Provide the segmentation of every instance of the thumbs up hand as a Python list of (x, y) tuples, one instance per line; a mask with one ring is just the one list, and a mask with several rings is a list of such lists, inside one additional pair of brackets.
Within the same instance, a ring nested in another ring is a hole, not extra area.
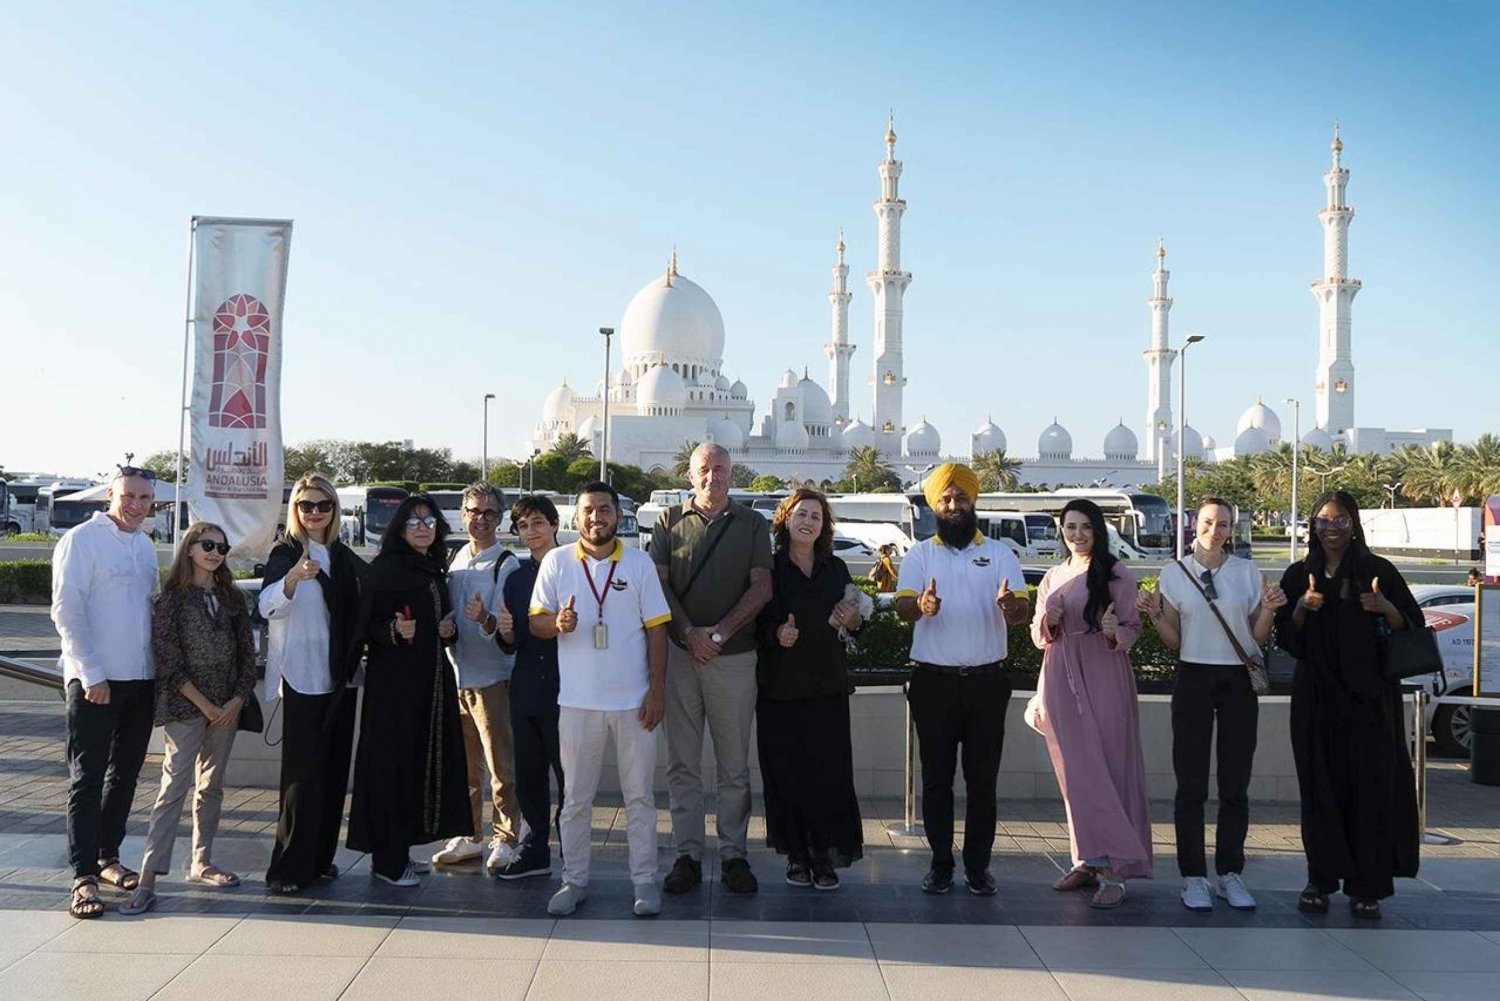
[(559, 633), (570, 634), (577, 628), (578, 618), (575, 608), (575, 597), (570, 595), (557, 616), (557, 626)]
[(1115, 639), (1120, 621), (1115, 609), (1115, 605), (1112, 601), (1102, 615), (1100, 621), (1100, 629), (1107, 638)]
[(413, 643), (416, 630), (416, 622), (410, 615), (409, 610), (398, 610), (395, 616), (394, 626), (395, 634), (409, 644)]
[(500, 635), (509, 643), (514, 637), (514, 619), (507, 604), (502, 602), (497, 621), (497, 629)]
[(789, 614), (785, 623), (777, 629), (777, 640), (783, 648), (791, 648), (797, 643), (799, 632), (795, 623), (795, 616)]
[(1305, 611), (1320, 611), (1324, 604), (1325, 597), (1317, 591), (1317, 582), (1314, 574), (1309, 574), (1308, 581), (1308, 589), (1299, 600), (1299, 604)]
[(453, 637), (456, 631), (455, 618), (455, 613), (451, 610), (440, 619), (438, 626), (438, 634), (441, 639), (449, 639)]
[(918, 601), (918, 606), (922, 615), (930, 617), (938, 614), (941, 607), (941, 599), (937, 596), (936, 578), (931, 578), (927, 587), (920, 595)]
[(1054, 596), (1047, 604), (1045, 615), (1046, 621), (1049, 627), (1054, 630), (1060, 627), (1064, 616), (1064, 608), (1061, 598)]
[(1161, 617), (1163, 599), (1159, 591), (1142, 589), (1137, 592), (1136, 608), (1139, 613), (1145, 614), (1155, 619)]
[(1371, 580), (1371, 591), (1360, 595), (1361, 608), (1367, 612), (1384, 615), (1395, 610), (1395, 605), (1380, 591), (1379, 580), (1377, 576)]
[(479, 594), (475, 594), (466, 604), (464, 608), (464, 613), (467, 619), (474, 622), (479, 622), (483, 621), (487, 614), (482, 600)]

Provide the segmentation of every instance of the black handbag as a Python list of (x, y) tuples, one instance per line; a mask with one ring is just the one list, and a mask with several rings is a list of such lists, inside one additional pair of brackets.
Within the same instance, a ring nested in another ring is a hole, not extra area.
[(251, 698), (242, 705), (237, 721), (238, 729), (245, 732), (262, 733), (265, 727), (263, 711), (259, 700), (252, 694)]
[(1412, 677), (1442, 672), (1444, 669), (1434, 630), (1423, 622), (1413, 621), (1408, 615), (1406, 629), (1387, 631), (1383, 638), (1383, 653), (1382, 674), (1387, 681), (1397, 682)]

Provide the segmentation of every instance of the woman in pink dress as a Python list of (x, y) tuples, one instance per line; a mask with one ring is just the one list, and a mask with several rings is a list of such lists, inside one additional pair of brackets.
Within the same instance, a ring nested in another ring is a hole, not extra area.
[(1070, 558), (1047, 572), (1039, 588), (1031, 636), (1044, 655), (1033, 721), (1045, 738), (1067, 811), (1074, 868), (1053, 884), (1060, 892), (1097, 886), (1091, 905), (1100, 908), (1118, 907), (1125, 899), (1125, 879), (1150, 877), (1154, 865), (1140, 736), (1136, 683), (1127, 652), (1140, 633), (1135, 579), (1108, 551), (1108, 536), (1102, 513), (1095, 503), (1080, 499), (1067, 503), (1059, 520)]

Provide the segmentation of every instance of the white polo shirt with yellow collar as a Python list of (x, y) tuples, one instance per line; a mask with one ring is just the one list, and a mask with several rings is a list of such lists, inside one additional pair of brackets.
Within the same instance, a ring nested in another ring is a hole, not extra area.
[[(556, 614), (572, 597), (579, 622), (574, 632), (557, 636), (560, 681), (559, 706), (608, 712), (640, 708), (650, 689), (646, 629), (669, 622), (671, 615), (653, 560), (642, 551), (627, 547), (617, 538), (613, 551), (604, 559), (594, 559), (580, 543), (550, 550), (540, 564), (530, 603), (530, 614)], [(602, 621), (607, 629), (607, 647), (599, 650), (595, 642), (595, 626)], [(602, 609), (595, 593), (603, 597)]]
[(995, 663), (1006, 658), (1008, 629), (996, 600), (1002, 581), (1007, 581), (1012, 592), (1025, 598), (1028, 589), (1018, 559), (1007, 546), (976, 531), (972, 543), (962, 549), (951, 548), (935, 536), (912, 547), (900, 564), (896, 597), (918, 597), (934, 579), (941, 606), (937, 616), (919, 618), (914, 625), (911, 655), (915, 661), (951, 667), (969, 667)]

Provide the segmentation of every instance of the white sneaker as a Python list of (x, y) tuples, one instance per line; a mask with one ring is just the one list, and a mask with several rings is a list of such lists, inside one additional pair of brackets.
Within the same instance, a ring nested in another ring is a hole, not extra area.
[(654, 916), (660, 913), (662, 900), (660, 889), (654, 881), (650, 883), (636, 884), (633, 888), (634, 894), (633, 913), (640, 917)]
[(555, 916), (566, 916), (572, 914), (580, 904), (587, 899), (587, 889), (564, 881), (561, 887), (550, 900), (547, 906), (548, 913)]
[(431, 863), (437, 865), (451, 865), (460, 863), (480, 857), (484, 852), (484, 843), (480, 840), (459, 836), (448, 840), (443, 849), (432, 855)]
[(1213, 896), (1209, 880), (1205, 877), (1186, 877), (1184, 881), (1180, 896), (1183, 904), (1187, 909), (1197, 912), (1211, 912), (1213, 908)]
[(400, 877), (394, 878), (376, 872), (372, 873), (375, 878), (394, 886), (403, 887), (414, 887), (420, 885), (420, 880), (409, 861)]
[(1254, 910), (1256, 906), (1256, 901), (1246, 887), (1240, 873), (1230, 873), (1218, 878), (1217, 895), (1226, 900), (1231, 907), (1238, 910)]
[(408, 857), (408, 866), (415, 874), (422, 875), (429, 874), (432, 870), (433, 866), (431, 862), (424, 860), (420, 860)]
[(490, 851), (485, 864), (488, 870), (497, 870), (506, 867), (520, 855), (516, 845), (495, 838), (490, 841)]

